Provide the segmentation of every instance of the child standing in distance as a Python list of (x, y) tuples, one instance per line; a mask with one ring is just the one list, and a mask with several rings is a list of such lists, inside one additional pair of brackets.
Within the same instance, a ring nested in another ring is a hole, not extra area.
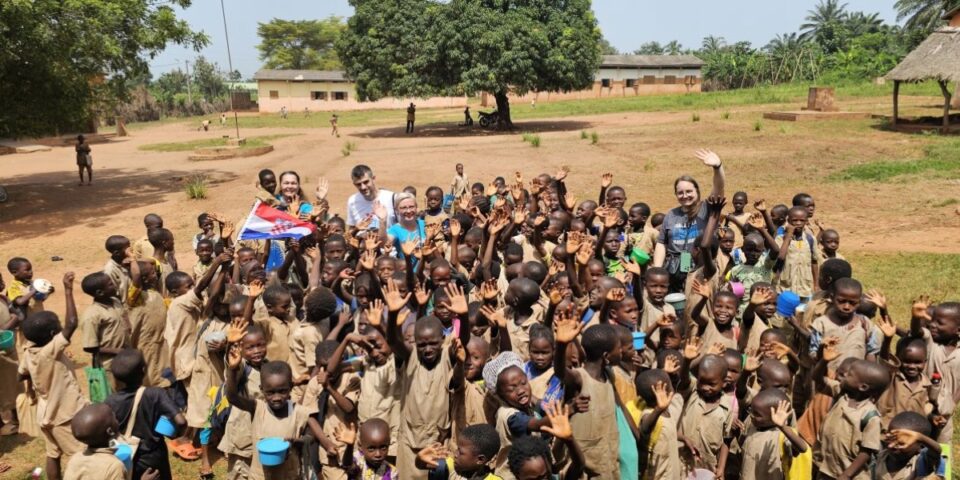
[(728, 368), (725, 358), (715, 355), (706, 355), (701, 359), (697, 373), (695, 391), (687, 400), (679, 421), (679, 437), (685, 448), (682, 457), (686, 470), (691, 471), (696, 468), (702, 468), (712, 472), (719, 477), (723, 475), (729, 450), (729, 443), (732, 439), (732, 428), (738, 412), (733, 411), (730, 397), (724, 394), (724, 387)]
[(192, 239), (191, 245), (194, 250), (197, 250), (199, 241), (208, 240), (213, 244), (220, 243), (221, 237), (216, 230), (216, 227), (220, 224), (219, 219), (219, 215), (214, 213), (201, 213), (197, 219), (198, 227), (201, 231), (195, 235)]
[[(154, 431), (154, 427), (161, 417), (165, 417), (175, 425), (177, 431), (183, 431), (188, 423), (164, 390), (160, 388), (142, 386), (147, 373), (147, 367), (144, 356), (138, 350), (124, 349), (116, 356), (112, 365), (112, 373), (120, 386), (117, 391), (109, 396), (104, 403), (110, 407), (122, 431), (127, 431), (128, 422), (133, 422), (132, 435), (138, 438), (140, 442), (133, 459), (133, 478), (140, 478), (149, 470), (156, 470), (159, 480), (173, 480), (164, 437)], [(139, 399), (136, 412), (133, 411), (135, 402)]]
[[(567, 369), (565, 355), (555, 355), (554, 372), (563, 383), (567, 398), (571, 398), (574, 392), (590, 398), (590, 409), (585, 413), (576, 415), (571, 421), (574, 436), (580, 442), (585, 462), (585, 471), (589, 477), (619, 478), (619, 438), (616, 415), (617, 401), (609, 365), (619, 363), (619, 341), (615, 329), (606, 323), (585, 329), (581, 342), (585, 353), (583, 368)], [(557, 351), (565, 351), (567, 345), (575, 339), (583, 326), (569, 310), (559, 313), (555, 323)]]
[[(808, 450), (808, 445), (788, 424), (791, 414), (790, 402), (786, 394), (779, 389), (771, 388), (762, 391), (754, 397), (750, 406), (750, 421), (747, 428), (741, 435), (743, 460), (740, 470), (740, 480), (763, 480), (773, 478), (785, 478), (788, 470), (784, 472), (784, 466), (789, 466), (795, 457)], [(789, 458), (783, 458), (783, 452), (789, 452)]]
[(163, 371), (170, 367), (170, 358), (163, 337), (166, 326), (167, 307), (162, 294), (157, 290), (158, 274), (155, 265), (151, 262), (133, 260), (130, 264), (132, 271), (136, 262), (139, 274), (132, 278), (132, 284), (126, 294), (126, 301), (131, 329), (131, 348), (141, 351), (148, 371), (143, 379), (143, 385), (156, 387), (169, 386), (169, 382), (162, 376)]
[(88, 402), (81, 391), (72, 367), (73, 363), (65, 354), (78, 323), (77, 313), (73, 293), (74, 273), (69, 271), (63, 278), (66, 311), (62, 330), (57, 315), (52, 312), (39, 312), (31, 314), (22, 322), (21, 331), (30, 344), (26, 347), (19, 367), (21, 378), (29, 378), (38, 397), (38, 405), (44, 406), (38, 419), (45, 443), (46, 465), (45, 471), (48, 479), (60, 480), (61, 459), (82, 451), (84, 447), (71, 431), (70, 422)]
[[(393, 282), (388, 282), (384, 297), (389, 311), (387, 327), (387, 337), (394, 352), (404, 363), (401, 379), (401, 423), (397, 467), (412, 479), (426, 479), (426, 475), (418, 470), (415, 464), (417, 451), (436, 442), (445, 441), (449, 435), (450, 423), (450, 397), (446, 393), (457, 388), (463, 380), (462, 361), (456, 354), (457, 342), (451, 342), (449, 348), (444, 347), (443, 326), (436, 317), (425, 317), (417, 321), (414, 328), (414, 345), (408, 344), (400, 332), (401, 322), (397, 314), (408, 302), (412, 293), (402, 297)], [(466, 298), (458, 286), (447, 284), (447, 307), (457, 315), (464, 316), (468, 313)], [(470, 328), (459, 328), (459, 340), (461, 345), (469, 342)], [(486, 460), (491, 460), (496, 450)]]
[(778, 230), (776, 241), (780, 243), (778, 261), (782, 263), (782, 268), (777, 285), (778, 291), (790, 290), (796, 293), (804, 300), (808, 300), (812, 297), (818, 281), (818, 257), (813, 235), (806, 230), (808, 220), (806, 208), (798, 207), (792, 207), (788, 213), (786, 226)]
[[(960, 397), (960, 350), (957, 345), (960, 341), (960, 302), (944, 302), (934, 307), (932, 317), (929, 313), (929, 297), (922, 297), (912, 306), (911, 334), (915, 337), (921, 337), (926, 341), (928, 353), (926, 373), (932, 377), (936, 372), (942, 376), (942, 382), (938, 398), (933, 399), (936, 407), (935, 426), (941, 429), (937, 440), (943, 443), (951, 442), (953, 430), (951, 415), (956, 409), (956, 399)], [(927, 328), (922, 327), (926, 321)]]
[(127, 296), (132, 277), (125, 266), (134, 260), (129, 240), (125, 236), (113, 235), (106, 240), (105, 245), (106, 250), (110, 253), (110, 258), (104, 267), (103, 272), (110, 276), (117, 288), (118, 297), (125, 306), (127, 303)]
[[(871, 478), (868, 465), (872, 457), (879, 452), (881, 445), (881, 419), (874, 402), (887, 387), (890, 377), (889, 370), (883, 365), (865, 360), (855, 359), (846, 375), (838, 379), (841, 383), (832, 389), (837, 399), (825, 417), (819, 434), (817, 447), (814, 453), (814, 460), (821, 472), (818, 478), (867, 480)], [(813, 372), (814, 378), (823, 378), (830, 357), (839, 358), (840, 350), (831, 345), (825, 351)]]
[(884, 439), (884, 444), (875, 462), (872, 474), (875, 480), (894, 480), (900, 478), (938, 478), (938, 467), (941, 461), (941, 445), (931, 438), (933, 429), (929, 421), (921, 414), (914, 412), (902, 412), (892, 419)]
[[(71, 456), (67, 466), (64, 480), (83, 480), (93, 478), (108, 480), (125, 480), (126, 476), (124, 464), (114, 454), (114, 449), (110, 447), (110, 442), (120, 433), (118, 424), (110, 407), (104, 404), (96, 404), (83, 407), (71, 421), (71, 429), (74, 436), (87, 446), (84, 450)], [(151, 472), (151, 476), (146, 478), (156, 478), (155, 472)]]
[(91, 148), (89, 144), (85, 142), (85, 137), (82, 135), (77, 135), (77, 144), (75, 145), (76, 159), (79, 171), (80, 181), (79, 187), (84, 185), (84, 171), (86, 171), (88, 175), (88, 185), (92, 185), (92, 161)]
[[(752, 214), (744, 211), (745, 207), (748, 203), (748, 196), (746, 192), (738, 191), (733, 195), (731, 201), (733, 208), (733, 212), (727, 215), (724, 227), (732, 231), (734, 236), (734, 247), (741, 247), (744, 241), (743, 234), (741, 230), (742, 226), (747, 224)], [(731, 223), (734, 224), (734, 228), (731, 228)]]
[(454, 198), (453, 206), (451, 214), (456, 213), (457, 208), (461, 200), (468, 192), (469, 182), (467, 176), (464, 172), (464, 168), (463, 164), (459, 163), (455, 166), (456, 173), (452, 180), (450, 193)]
[(122, 304), (117, 297), (117, 288), (109, 276), (101, 271), (87, 275), (83, 280), (81, 286), (84, 292), (93, 298), (93, 302), (81, 315), (80, 328), (83, 339), (83, 350), (92, 355), (92, 364), (94, 368), (102, 368), (108, 372), (107, 377), (115, 390), (115, 383), (109, 369), (113, 358), (122, 349), (130, 347), (131, 341), (131, 331), (129, 321)]

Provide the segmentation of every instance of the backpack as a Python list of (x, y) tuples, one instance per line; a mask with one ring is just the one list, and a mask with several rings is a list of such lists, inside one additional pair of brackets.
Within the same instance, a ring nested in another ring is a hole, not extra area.
[[(211, 409), (208, 418), (209, 428), (217, 430), (223, 430), (225, 429), (232, 410), (232, 406), (227, 399), (225, 384), (213, 387), (208, 391), (208, 396), (212, 401)], [(245, 365), (238, 383), (238, 390), (245, 388), (247, 379), (252, 369), (249, 365)]]

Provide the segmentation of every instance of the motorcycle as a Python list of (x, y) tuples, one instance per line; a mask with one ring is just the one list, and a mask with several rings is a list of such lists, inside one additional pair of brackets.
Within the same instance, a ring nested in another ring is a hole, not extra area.
[(482, 128), (489, 128), (495, 126), (499, 123), (499, 112), (495, 110), (491, 112), (479, 112), (478, 115), (479, 119), (479, 123)]

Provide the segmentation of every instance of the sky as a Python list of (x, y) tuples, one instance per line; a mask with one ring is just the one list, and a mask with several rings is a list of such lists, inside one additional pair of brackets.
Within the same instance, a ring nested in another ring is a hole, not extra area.
[[(760, 48), (776, 35), (797, 31), (808, 11), (814, 7), (819, 0), (691, 0), (681, 1), (619, 0), (593, 0), (593, 8), (604, 36), (619, 50), (629, 53), (647, 41), (669, 42), (676, 39), (686, 48), (697, 48), (704, 36), (713, 35), (723, 37), (730, 43), (745, 40)], [(353, 11), (346, 0), (279, 0), (267, 3), (262, 0), (223, 0), (225, 6), (233, 68), (240, 71), (244, 78), (250, 78), (261, 66), (256, 45), (260, 42), (256, 32), (258, 22), (266, 22), (273, 18), (293, 20), (320, 19), (333, 15), (349, 17)], [(154, 77), (179, 67), (201, 54), (224, 70), (228, 70), (228, 58), (220, 3), (216, 0), (194, 0), (193, 6), (178, 13), (196, 30), (203, 30), (210, 38), (210, 44), (199, 54), (190, 49), (171, 46), (149, 62)], [(888, 23), (896, 23), (894, 0), (846, 0), (848, 10), (877, 13)]]

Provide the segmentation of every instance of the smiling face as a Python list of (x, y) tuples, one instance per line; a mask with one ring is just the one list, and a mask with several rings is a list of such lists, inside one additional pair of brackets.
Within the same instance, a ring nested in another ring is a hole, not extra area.
[(919, 379), (927, 364), (927, 352), (924, 345), (917, 342), (909, 345), (902, 350), (898, 356), (900, 363), (900, 371), (908, 381), (912, 382)]
[(532, 396), (530, 386), (526, 375), (519, 367), (513, 366), (504, 370), (498, 375), (496, 388), (498, 396), (509, 405), (520, 410), (527, 410), (530, 405)]
[(266, 355), (266, 342), (264, 336), (258, 332), (256, 333), (249, 333), (244, 336), (241, 342), (241, 353), (244, 360), (248, 363), (254, 366), (258, 366), (262, 364)]
[(397, 203), (397, 213), (401, 222), (408, 224), (412, 224), (416, 222), (417, 218), (417, 204), (415, 198), (406, 198)]
[(369, 201), (373, 201), (376, 197), (378, 192), (375, 182), (375, 177), (370, 174), (364, 174), (364, 176), (358, 179), (356, 178), (352, 179), (354, 185), (363, 198)]
[(281, 193), (286, 199), (290, 200), (299, 194), (300, 188), (300, 182), (298, 177), (292, 173), (286, 173), (280, 177), (280, 189)]
[(32, 281), (33, 275), (33, 271), (31, 262), (21, 262), (13, 272), (11, 272), (15, 279), (22, 282), (28, 282)]
[(696, 187), (691, 181), (681, 180), (676, 183), (675, 194), (680, 206), (686, 211), (696, 205), (699, 200), (699, 194), (697, 191)]
[(738, 303), (735, 297), (725, 295), (715, 297), (713, 304), (713, 314), (717, 325), (726, 326), (731, 324), (736, 315), (738, 307)]
[(201, 262), (205, 264), (210, 262), (212, 259), (214, 251), (213, 245), (211, 243), (203, 242), (204, 243), (199, 243), (196, 250), (196, 254)]
[(624, 204), (626, 200), (626, 195), (623, 189), (619, 188), (613, 188), (608, 191), (606, 197), (606, 202), (608, 206), (615, 208), (621, 208)]

